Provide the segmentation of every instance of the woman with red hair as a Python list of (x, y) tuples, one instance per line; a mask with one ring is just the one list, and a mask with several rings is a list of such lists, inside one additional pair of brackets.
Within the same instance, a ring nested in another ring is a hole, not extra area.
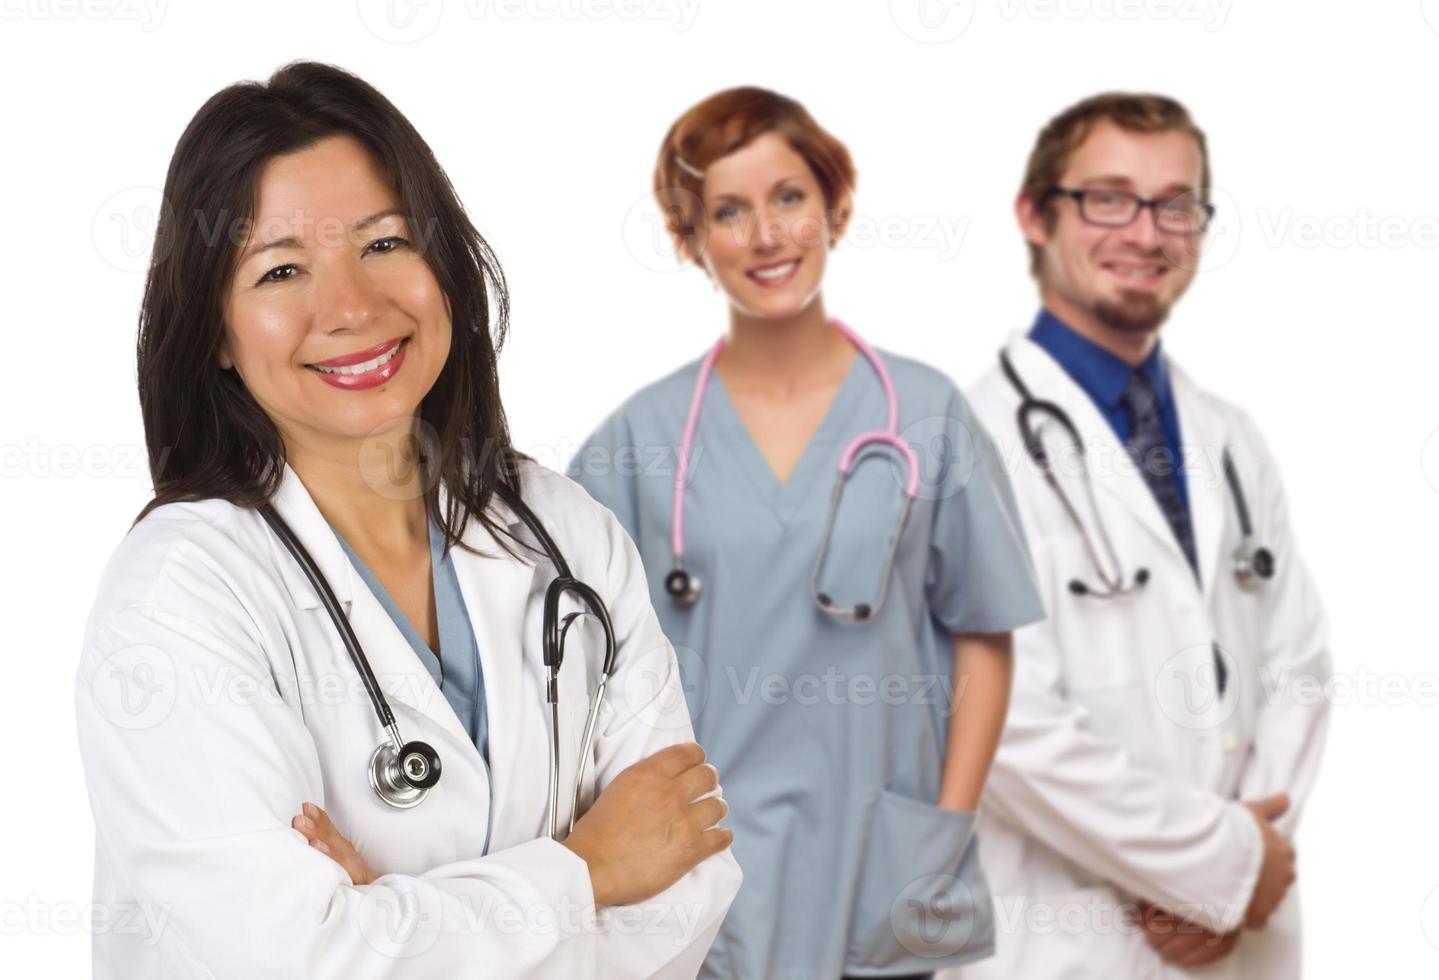
[[(829, 255), (850, 219), (856, 174), (846, 149), (792, 99), (754, 87), (718, 92), (686, 112), (664, 137), (654, 187), (680, 255), (699, 266), (726, 296), (729, 328), (707, 353), (636, 393), (608, 418), (574, 458), (569, 473), (615, 513), (639, 547), (663, 630), (677, 649), (690, 711), (710, 757), (725, 773), (735, 854), (747, 876), (701, 975), (738, 979), (916, 976), (989, 955), (994, 943), (992, 906), (973, 840), (974, 813), (1002, 727), (1010, 680), (1010, 632), (1043, 616), (1006, 474), (958, 390), (944, 373), (874, 347), (825, 309), (821, 287)], [(656, 447), (674, 448), (673, 467), (634, 466)]]

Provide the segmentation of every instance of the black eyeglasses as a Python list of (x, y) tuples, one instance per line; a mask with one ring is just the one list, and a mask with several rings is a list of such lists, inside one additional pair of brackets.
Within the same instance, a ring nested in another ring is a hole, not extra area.
[(1081, 219), (1092, 225), (1115, 228), (1128, 226), (1136, 220), (1142, 209), (1149, 208), (1154, 216), (1156, 227), (1163, 231), (1176, 234), (1195, 234), (1205, 231), (1215, 211), (1214, 205), (1200, 201), (1192, 194), (1187, 193), (1164, 199), (1149, 199), (1124, 191), (1109, 189), (1076, 189), (1052, 187), (1044, 195), (1045, 200), (1055, 196), (1069, 197), (1077, 202)]

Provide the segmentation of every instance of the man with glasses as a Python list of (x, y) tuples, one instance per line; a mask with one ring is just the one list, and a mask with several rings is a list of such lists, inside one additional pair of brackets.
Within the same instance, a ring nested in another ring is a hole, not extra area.
[(1053, 119), (1038, 136), (1016, 204), (1043, 306), (1026, 335), (1014, 338), (969, 396), (1007, 461), (1050, 618), (1015, 632), (1015, 680), (1007, 724), (983, 800), (977, 837), (994, 898), (998, 954), (990, 960), (941, 975), (953, 978), (1298, 978), (1300, 945), (1293, 833), (1318, 767), (1328, 715), (1320, 690), (1329, 673), (1325, 623), (1316, 591), (1296, 551), (1275, 463), (1247, 415), (1202, 390), (1160, 349), (1159, 330), (1193, 279), (1213, 212), (1205, 137), (1178, 102), (1153, 95), (1105, 94), (1080, 102)]

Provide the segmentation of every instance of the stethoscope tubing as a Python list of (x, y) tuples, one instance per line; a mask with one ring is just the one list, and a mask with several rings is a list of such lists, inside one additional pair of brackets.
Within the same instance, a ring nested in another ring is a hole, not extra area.
[[(1111, 598), (1140, 589), (1149, 581), (1148, 569), (1137, 569), (1132, 583), (1126, 583), (1122, 564), (1099, 509), (1088, 467), (1084, 460), (1084, 442), (1074, 422), (1057, 403), (1034, 397), (1005, 350), (1001, 350), (999, 356), (1003, 374), (1020, 397), (1016, 420), (1026, 452), (1041, 470), (1043, 477), (1059, 499), (1066, 514), (1080, 533), (1082, 543), (1104, 588), (1095, 590), (1076, 579), (1070, 583), (1071, 593), (1097, 598)], [(1115, 570), (1112, 576), (1101, 560), (1087, 525), (1054, 474), (1048, 452), (1029, 419), (1031, 413), (1048, 416), (1061, 426), (1077, 452), (1082, 478), (1098, 538)], [(1243, 586), (1272, 577), (1275, 563), (1271, 551), (1255, 543), (1247, 500), (1229, 448), (1225, 446), (1222, 459), (1224, 475), (1240, 524), (1242, 541), (1233, 558), (1235, 575)]]
[[(606, 605), (594, 589), (573, 577), (566, 559), (537, 516), (509, 486), (501, 484), (496, 492), (517, 514), (540, 543), (541, 549), (557, 570), (556, 578), (548, 585), (544, 603), (543, 654), (547, 671), (546, 698), (551, 710), (551, 759), (548, 793), (548, 826), (550, 838), (557, 837), (558, 783), (560, 764), (558, 675), (562, 663), (564, 638), (572, 622), (583, 613), (570, 613), (561, 621), (557, 607), (564, 593), (574, 593), (588, 612), (599, 620), (605, 637), (605, 654), (597, 687), (590, 699), (575, 778), (569, 827), (573, 831), (598, 716), (609, 679), (614, 672), (617, 654), (612, 622)], [(391, 708), (376, 679), (371, 664), (330, 585), (308, 551), (270, 503), (258, 511), (309, 579), (342, 641), (390, 743), (392, 754), (387, 754), (383, 743), (371, 759), (370, 782), (385, 803), (402, 809), (417, 805), (440, 777), (439, 755), (424, 742), (404, 743)], [(411, 755), (422, 757), (414, 763), (424, 780), (410, 779)]]
[[(837, 477), (819, 551), (812, 567), (809, 586), (812, 599), (821, 609), (844, 618), (863, 620), (875, 615), (883, 605), (902, 534), (919, 487), (920, 468), (916, 451), (898, 433), (898, 400), (893, 379), (877, 353), (865, 340), (841, 321), (834, 319), (830, 322), (850, 340), (872, 367), (884, 388), (887, 412), (885, 429), (860, 433), (847, 445), (840, 458)], [(873, 607), (863, 603), (852, 607), (837, 607), (818, 589), (818, 579), (828, 548), (843, 490), (862, 450), (873, 444), (883, 444), (897, 452), (905, 460), (904, 504), (886, 561), (878, 597)], [(682, 434), (672, 498), (671, 546), (674, 568), (666, 580), (666, 588), (683, 604), (692, 604), (698, 596), (699, 583), (684, 570), (685, 539), (684, 528), (685, 490), (689, 481), (689, 467), (703, 398), (716, 361), (725, 344), (725, 337), (720, 337), (709, 349), (701, 362)]]

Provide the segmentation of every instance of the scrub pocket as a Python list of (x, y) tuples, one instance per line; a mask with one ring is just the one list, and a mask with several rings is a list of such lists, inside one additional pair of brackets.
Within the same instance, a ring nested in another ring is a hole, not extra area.
[(927, 972), (992, 955), (995, 941), (994, 912), (989, 887), (979, 864), (974, 812), (949, 810), (886, 790), (874, 800), (866, 850), (861, 865), (846, 955), (845, 974), (864, 976)]

